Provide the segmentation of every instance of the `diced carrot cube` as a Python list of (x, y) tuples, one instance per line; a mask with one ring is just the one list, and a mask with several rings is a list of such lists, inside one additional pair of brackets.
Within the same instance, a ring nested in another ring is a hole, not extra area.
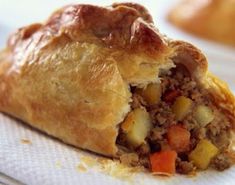
[(163, 97), (163, 100), (167, 102), (167, 103), (171, 103), (174, 102), (174, 101), (177, 97), (181, 95), (180, 91), (176, 90), (171, 90), (173, 91), (166, 92)]
[(151, 155), (150, 156), (150, 160), (152, 172), (155, 172), (161, 174), (166, 174), (170, 175), (175, 174), (175, 170), (176, 168), (175, 164), (177, 156), (177, 153), (175, 151), (171, 150), (167, 150), (165, 151), (157, 152)]
[(172, 126), (168, 128), (167, 135), (168, 142), (171, 148), (176, 151), (178, 152), (182, 152), (187, 151), (190, 143), (190, 132), (186, 129), (179, 125), (172, 125)]

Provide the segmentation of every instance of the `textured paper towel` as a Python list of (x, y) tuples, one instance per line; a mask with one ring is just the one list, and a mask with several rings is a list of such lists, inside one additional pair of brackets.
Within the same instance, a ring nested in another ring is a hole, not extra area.
[(171, 178), (153, 177), (152, 175), (140, 173), (128, 179), (115, 178), (105, 171), (101, 171), (99, 163), (94, 163), (90, 170), (78, 170), (77, 166), (81, 163), (80, 159), (87, 155), (91, 159), (99, 157), (88, 152), (82, 151), (66, 145), (39, 132), (25, 125), (20, 122), (10, 118), (6, 115), (0, 114), (0, 171), (26, 184), (33, 185), (72, 185), (76, 184), (83, 185), (105, 185), (111, 184), (115, 185), (130, 184), (142, 184), (140, 185), (148, 184), (171, 185), (175, 184), (188, 185), (205, 185), (209, 184), (218, 185), (231, 185), (235, 184), (234, 180), (235, 178), (235, 167), (222, 173), (214, 172), (212, 171), (198, 174), (196, 177), (190, 178), (182, 176), (176, 176)]

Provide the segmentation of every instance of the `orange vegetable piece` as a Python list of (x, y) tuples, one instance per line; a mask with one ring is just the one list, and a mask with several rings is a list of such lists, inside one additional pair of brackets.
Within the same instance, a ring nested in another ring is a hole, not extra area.
[(130, 131), (134, 123), (134, 113), (133, 112), (134, 111), (130, 112), (124, 121), (121, 125), (122, 130), (126, 133)]
[(182, 152), (187, 151), (190, 143), (190, 132), (186, 129), (179, 125), (172, 125), (172, 126), (168, 128), (167, 136), (168, 142), (171, 148), (176, 151), (178, 152)]
[(171, 90), (173, 91), (166, 92), (166, 93), (163, 98), (163, 100), (167, 102), (167, 103), (171, 103), (174, 102), (174, 101), (177, 97), (181, 95), (180, 91), (176, 90)]
[(177, 157), (177, 153), (175, 151), (171, 150), (167, 150), (165, 151), (157, 152), (151, 155), (150, 156), (150, 160), (152, 172), (156, 172), (160, 174), (166, 174), (170, 175), (175, 174), (176, 169), (175, 162)]

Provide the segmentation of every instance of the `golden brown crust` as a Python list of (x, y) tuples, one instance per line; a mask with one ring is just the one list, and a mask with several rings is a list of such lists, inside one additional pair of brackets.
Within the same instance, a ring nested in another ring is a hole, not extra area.
[(19, 44), (20, 44), (31, 35), (35, 30), (40, 40), (40, 44), (46, 43), (50, 41), (50, 37), (58, 37), (63, 34), (64, 34), (72, 40), (75, 41), (102, 44), (107, 47), (119, 49), (129, 50), (132, 52), (143, 52), (152, 56), (158, 54), (165, 49), (165, 42), (152, 24), (152, 19), (151, 17), (145, 8), (139, 5), (131, 3), (123, 3), (121, 4), (115, 4), (111, 7), (99, 7), (91, 5), (72, 5), (66, 6), (54, 12), (46, 22), (40, 29), (40, 24), (35, 24), (19, 30), (19, 32), (13, 35), (9, 42), (10, 47)]
[[(79, 45), (69, 44), (64, 48), (54, 45), (50, 45), (50, 49), (40, 51), (40, 56), (34, 59), (26, 61), (21, 67), (12, 65), (5, 60), (1, 61), (0, 69), (4, 68), (4, 72), (0, 74), (1, 83), (0, 100), (0, 110), (8, 113), (25, 121), (35, 127), (63, 140), (68, 143), (100, 153), (108, 155), (114, 155), (117, 151), (115, 144), (117, 132), (116, 125), (121, 122), (124, 116), (129, 110), (130, 95), (127, 84), (123, 81), (116, 65), (111, 61), (107, 61), (104, 65), (102, 62), (102, 55), (98, 56), (99, 50), (85, 45)], [(92, 50), (92, 56), (83, 54), (85, 49)], [(81, 61), (79, 68), (76, 64), (82, 56), (85, 61)], [(72, 58), (67, 55), (73, 54)], [(86, 60), (91, 61), (91, 63), (85, 62)], [(34, 57), (30, 55), (29, 58)]]
[[(168, 70), (176, 64), (180, 62), (188, 68), (194, 78), (206, 88), (210, 89), (212, 94), (218, 88), (229, 97), (225, 102), (223, 107), (232, 119), (234, 116), (234, 99), (227, 87), (222, 87), (220, 82), (210, 80), (207, 76), (207, 61), (203, 54), (196, 48), (190, 44), (180, 41), (170, 41), (163, 38), (153, 26), (151, 18), (146, 9), (139, 5), (127, 3), (128, 4), (116, 4), (111, 7), (105, 8), (88, 5), (74, 5), (67, 6), (57, 11), (43, 24), (35, 24), (21, 29), (11, 36), (8, 42), (8, 46), (0, 54), (0, 110), (16, 117), (47, 133), (60, 139), (67, 143), (102, 154), (109, 156), (115, 156), (117, 149), (115, 144), (118, 131), (118, 125), (124, 119), (130, 108), (131, 95), (129, 85), (136, 86), (145, 86), (149, 83), (158, 81), (158, 75), (161, 70)], [(227, 106), (227, 102), (233, 105)], [(217, 106), (222, 106), (219, 102)]]
[(209, 1), (187, 0), (183, 0), (180, 4), (175, 7), (170, 13), (168, 17), (171, 22), (175, 25), (182, 29), (205, 38), (209, 39), (229, 45), (235, 46), (235, 33), (234, 35), (235, 26), (234, 22), (235, 16), (235, 0), (213, 0)]
[(202, 77), (204, 77), (208, 69), (208, 65), (207, 61), (205, 57), (198, 48), (197, 48), (191, 44), (183, 41), (179, 41), (175, 40), (177, 41), (171, 41), (169, 44), (170, 47), (174, 49), (173, 50), (175, 54), (173, 58), (172, 59), (176, 64), (179, 63), (183, 64), (190, 72), (193, 78), (195, 78), (195, 80), (200, 81)]
[(215, 104), (223, 110), (226, 115), (230, 120), (232, 124), (233, 129), (235, 129), (235, 98), (234, 96), (229, 89), (228, 85), (226, 83), (219, 79), (214, 75), (208, 72), (206, 76), (205, 81), (203, 81), (204, 87), (208, 89), (212, 96), (213, 96)]

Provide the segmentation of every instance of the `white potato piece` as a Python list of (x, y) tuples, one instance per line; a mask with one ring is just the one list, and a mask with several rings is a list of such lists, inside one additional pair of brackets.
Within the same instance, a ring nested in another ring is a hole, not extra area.
[(212, 109), (207, 106), (203, 105), (198, 105), (195, 109), (195, 111), (194, 116), (198, 123), (203, 127), (210, 123), (212, 120), (213, 122), (214, 116)]
[(176, 119), (181, 121), (190, 111), (192, 106), (193, 102), (192, 100), (184, 96), (181, 96), (177, 97), (172, 107), (172, 111), (175, 115)]
[(160, 101), (161, 97), (161, 85), (157, 83), (151, 83), (153, 84), (149, 84), (145, 89), (137, 89), (137, 93), (139, 93), (144, 99), (148, 104), (148, 105), (152, 105), (156, 104)]
[(152, 125), (149, 113), (143, 108), (136, 108), (138, 109), (134, 109), (131, 113), (130, 112), (127, 118), (122, 125), (127, 125), (129, 126), (123, 128), (127, 128), (129, 129), (125, 130), (128, 142), (133, 146), (136, 147), (142, 144), (143, 143), (145, 143), (145, 139), (147, 136), (149, 132), (152, 127)]
[(211, 160), (219, 153), (219, 149), (208, 140), (207, 139), (203, 139), (198, 143), (196, 147), (189, 155), (189, 160), (193, 162), (196, 167), (203, 170), (207, 169), (209, 165)]

